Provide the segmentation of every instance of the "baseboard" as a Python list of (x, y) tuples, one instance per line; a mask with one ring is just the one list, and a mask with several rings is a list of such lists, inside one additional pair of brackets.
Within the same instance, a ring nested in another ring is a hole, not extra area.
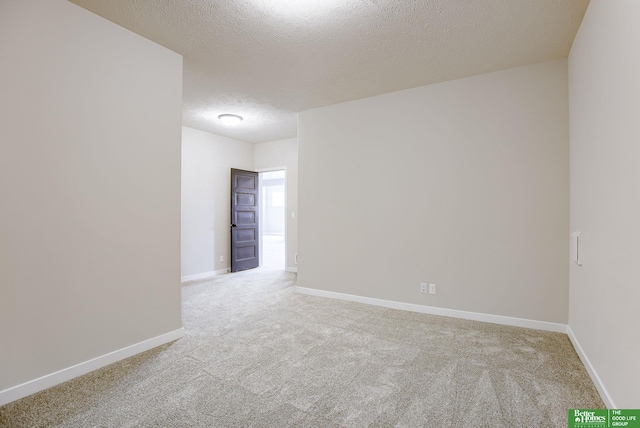
[(586, 355), (570, 326), (567, 326), (567, 333), (571, 342), (579, 357), (586, 369), (601, 397), (605, 405), (610, 409), (617, 409), (612, 399), (597, 373), (595, 369)]
[(286, 266), (285, 271), (293, 273), (297, 273), (298, 270), (297, 267), (287, 267)]
[(180, 338), (184, 335), (184, 328), (178, 329), (115, 351), (70, 367), (64, 369), (16, 386), (0, 391), (0, 406), (49, 388), (116, 362), (164, 344), (171, 342)]
[(185, 282), (203, 279), (209, 278), (215, 276), (216, 276), (218, 271), (211, 271), (207, 272), (184, 276), (181, 277), (181, 282)]
[(305, 294), (321, 297), (331, 298), (367, 304), (408, 311), (484, 322), (542, 330), (563, 333), (567, 333), (567, 326), (563, 324), (511, 317), (480, 313), (457, 310), (399, 302), (346, 294), (302, 287), (296, 287), (296, 291)]
[(196, 274), (181, 277), (181, 282), (185, 282), (197, 280), (210, 278), (215, 276), (218, 275), (229, 273), (230, 269), (231, 268), (226, 268), (224, 269), (223, 269)]

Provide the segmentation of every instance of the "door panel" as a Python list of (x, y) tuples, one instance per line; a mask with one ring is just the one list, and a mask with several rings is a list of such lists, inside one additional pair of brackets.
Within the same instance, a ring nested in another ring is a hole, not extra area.
[(236, 195), (236, 204), (245, 205), (255, 205), (255, 195), (252, 194), (240, 193)]
[(235, 272), (258, 267), (259, 263), (259, 243), (258, 239), (259, 201), (258, 173), (250, 171), (231, 169), (231, 272)]
[(237, 242), (241, 242), (252, 241), (256, 240), (255, 233), (256, 232), (252, 229), (240, 229), (236, 230), (236, 236)]
[[(256, 213), (252, 212), (243, 211), (239, 211), (239, 209), (245, 209), (246, 206), (241, 206), (241, 208), (237, 208), (234, 223), (240, 226), (252, 225), (256, 223)], [(236, 207), (240, 207), (237, 204)]]

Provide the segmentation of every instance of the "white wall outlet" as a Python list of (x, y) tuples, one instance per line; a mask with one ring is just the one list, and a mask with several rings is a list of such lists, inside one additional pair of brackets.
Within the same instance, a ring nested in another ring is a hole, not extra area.
[(295, 264), (297, 265), (298, 263), (298, 255), (296, 252), (294, 259)]
[(219, 260), (220, 262), (224, 262), (224, 255), (221, 255), (219, 258)]
[(420, 283), (420, 292), (423, 293), (427, 293), (427, 283)]
[(430, 285), (429, 283), (429, 294), (436, 294), (436, 284), (431, 283)]

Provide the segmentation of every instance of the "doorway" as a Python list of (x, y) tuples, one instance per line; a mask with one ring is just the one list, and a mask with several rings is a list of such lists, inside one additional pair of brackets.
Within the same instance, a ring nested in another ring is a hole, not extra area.
[(259, 172), (260, 206), (260, 213), (259, 217), (260, 225), (260, 243), (259, 247), (260, 259), (260, 266), (266, 269), (284, 270), (286, 265), (286, 171), (282, 169)]

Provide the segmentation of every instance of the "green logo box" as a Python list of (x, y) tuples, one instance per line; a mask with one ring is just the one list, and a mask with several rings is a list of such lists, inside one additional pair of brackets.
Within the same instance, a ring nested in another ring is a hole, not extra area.
[(640, 409), (568, 409), (568, 428), (610, 428), (614, 427), (635, 428), (640, 428)]

